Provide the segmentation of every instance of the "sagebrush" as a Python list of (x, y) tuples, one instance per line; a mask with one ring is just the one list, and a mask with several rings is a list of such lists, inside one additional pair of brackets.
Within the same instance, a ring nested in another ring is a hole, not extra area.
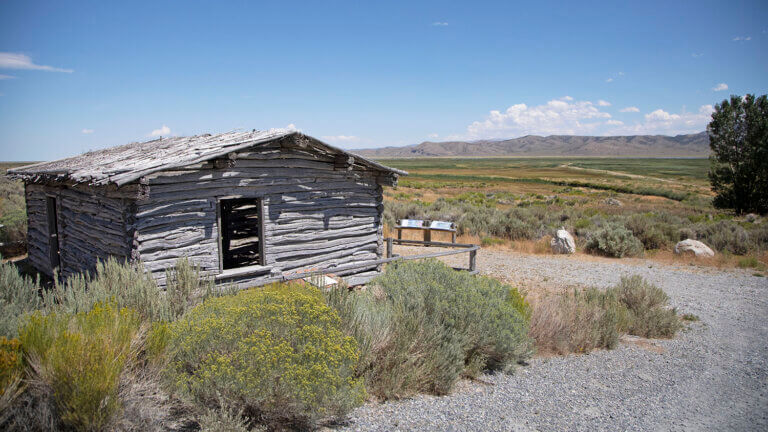
[(455, 271), (436, 260), (426, 260), (421, 262), (408, 262), (391, 265), (384, 274), (372, 282), (372, 290), (360, 293), (336, 293), (331, 295), (331, 303), (339, 310), (346, 327), (360, 342), (363, 352), (357, 372), (365, 377), (369, 392), (383, 398), (403, 397), (418, 392), (446, 394), (461, 375), (474, 376), (487, 369), (510, 371), (516, 363), (526, 359), (532, 354), (532, 345), (528, 336), (529, 307), (518, 291), (493, 279)]

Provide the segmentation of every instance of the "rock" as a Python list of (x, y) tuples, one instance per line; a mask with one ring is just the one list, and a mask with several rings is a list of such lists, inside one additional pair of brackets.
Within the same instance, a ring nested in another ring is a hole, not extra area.
[(553, 252), (559, 254), (572, 254), (576, 252), (575, 242), (571, 234), (562, 227), (556, 232), (555, 237), (551, 241), (551, 247)]
[(610, 197), (604, 200), (604, 202), (605, 204), (613, 206), (622, 206), (623, 204), (622, 202), (617, 199)]
[(745, 218), (747, 222), (754, 223), (758, 220), (759, 216), (758, 215), (753, 213), (750, 213), (746, 215)]
[(691, 239), (687, 239), (679, 242), (675, 245), (674, 252), (677, 254), (682, 254), (687, 252), (691, 252), (697, 257), (712, 257), (716, 254), (708, 246), (701, 242), (696, 240)]

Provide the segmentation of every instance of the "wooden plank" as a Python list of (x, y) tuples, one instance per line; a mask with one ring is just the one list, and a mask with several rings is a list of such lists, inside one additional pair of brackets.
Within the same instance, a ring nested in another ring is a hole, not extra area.
[(265, 223), (266, 215), (264, 200), (258, 200), (259, 210), (259, 226), (262, 237), (261, 241), (259, 243), (259, 264), (263, 266), (266, 265), (265, 253), (266, 251), (265, 246), (266, 242), (265, 238), (266, 228), (266, 221)]

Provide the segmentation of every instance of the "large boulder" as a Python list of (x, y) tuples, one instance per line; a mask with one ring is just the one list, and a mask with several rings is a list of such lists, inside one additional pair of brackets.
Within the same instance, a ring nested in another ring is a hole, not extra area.
[(575, 242), (573, 238), (570, 233), (561, 227), (561, 228), (557, 230), (556, 234), (551, 241), (551, 247), (553, 252), (559, 254), (572, 254), (576, 252)]
[(674, 250), (675, 254), (692, 253), (697, 257), (713, 257), (715, 254), (713, 250), (703, 243), (699, 241), (691, 239), (687, 239), (676, 243)]

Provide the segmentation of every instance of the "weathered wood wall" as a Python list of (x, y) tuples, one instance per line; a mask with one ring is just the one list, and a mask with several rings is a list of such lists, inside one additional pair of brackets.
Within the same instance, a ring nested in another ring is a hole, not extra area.
[(53, 273), (49, 253), (48, 220), (46, 200), (50, 196), (56, 198), (61, 265), (60, 273), (65, 276), (75, 273), (94, 270), (98, 260), (113, 256), (124, 258), (129, 257), (131, 252), (131, 240), (126, 229), (126, 220), (129, 216), (130, 208), (127, 200), (111, 198), (66, 187), (57, 187), (34, 184), (27, 184), (25, 190), (28, 219), (28, 250), (30, 263), (43, 273), (49, 275)]
[[(219, 232), (217, 224), (217, 200), (223, 198), (262, 198), (264, 206), (264, 243), (265, 273), (232, 278), (236, 283), (254, 283), (286, 272), (327, 267), (380, 258), (383, 251), (381, 225), (382, 189), (374, 172), (333, 156), (290, 144), (275, 142), (250, 151), (240, 152), (225, 161), (213, 161), (172, 171), (153, 174), (148, 177), (149, 198), (137, 202), (135, 218), (127, 227), (136, 242), (134, 257), (140, 258), (161, 284), (165, 282), (165, 269), (173, 265), (179, 257), (187, 257), (209, 274), (219, 274)], [(375, 268), (356, 270), (350, 273), (370, 276)]]

